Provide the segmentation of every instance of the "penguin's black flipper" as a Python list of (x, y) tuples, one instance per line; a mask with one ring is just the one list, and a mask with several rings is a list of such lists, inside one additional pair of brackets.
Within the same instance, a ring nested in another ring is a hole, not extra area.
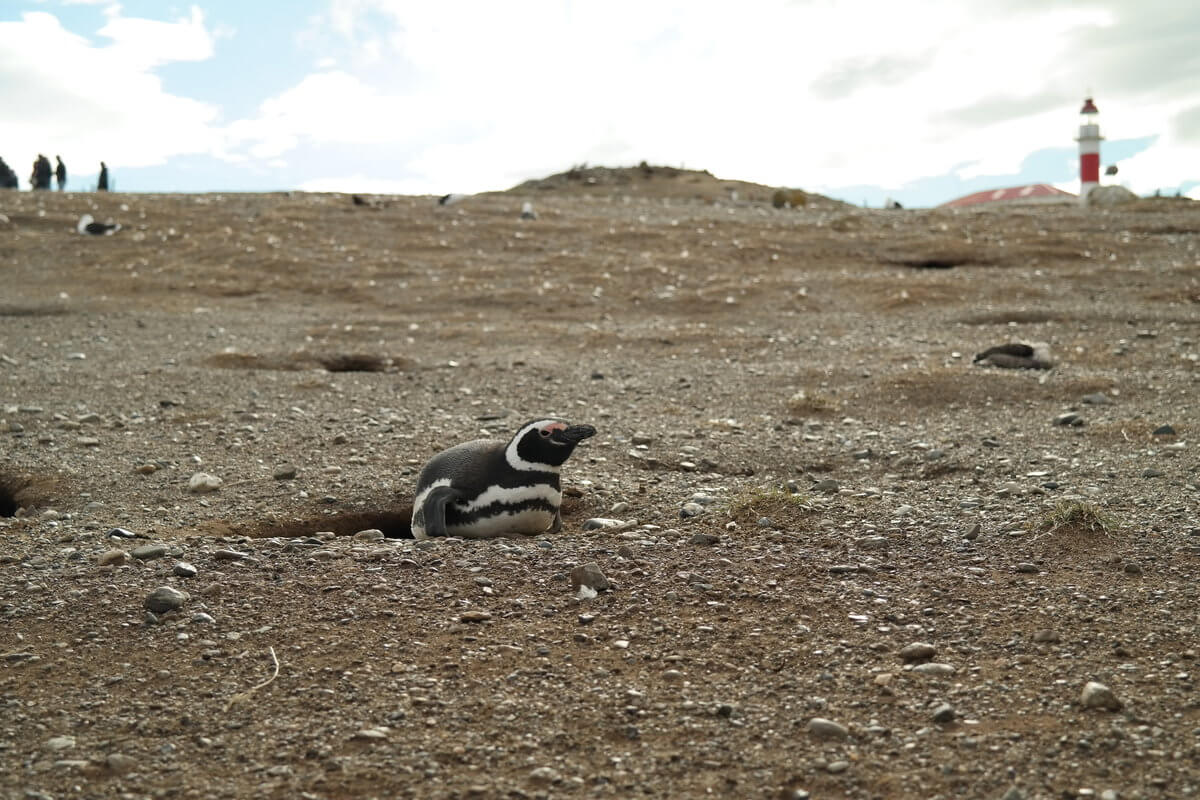
[(460, 492), (449, 486), (440, 486), (430, 490), (418, 512), (421, 516), (426, 536), (431, 537), (443, 537), (447, 535), (445, 516), (445, 509), (447, 504), (462, 497)]

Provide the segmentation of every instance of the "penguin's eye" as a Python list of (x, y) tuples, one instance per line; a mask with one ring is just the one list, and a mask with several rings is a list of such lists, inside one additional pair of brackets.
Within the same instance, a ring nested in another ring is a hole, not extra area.
[(547, 429), (539, 429), (539, 433), (543, 438), (547, 438), (551, 435), (551, 431)]

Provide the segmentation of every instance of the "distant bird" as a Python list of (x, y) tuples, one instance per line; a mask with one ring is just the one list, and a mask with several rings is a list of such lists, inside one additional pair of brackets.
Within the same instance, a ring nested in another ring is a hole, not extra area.
[(102, 235), (112, 235), (121, 229), (121, 225), (116, 223), (99, 223), (94, 221), (93, 217), (89, 214), (84, 214), (80, 219), (77, 226), (77, 231), (79, 234)]
[(1053, 365), (1047, 344), (1042, 342), (1032, 344), (1012, 343), (991, 347), (976, 355), (973, 360), (978, 365), (1012, 369), (1050, 369)]
[(533, 220), (537, 219), (537, 215), (533, 208), (533, 204), (530, 202), (524, 202), (520, 215), (520, 219), (525, 220)]

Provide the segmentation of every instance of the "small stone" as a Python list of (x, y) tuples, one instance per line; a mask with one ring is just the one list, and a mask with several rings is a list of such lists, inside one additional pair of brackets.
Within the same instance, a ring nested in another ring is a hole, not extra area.
[(1176, 435), (1176, 431), (1171, 424), (1164, 424), (1152, 431), (1152, 435), (1161, 436), (1172, 436)]
[(562, 778), (561, 774), (556, 770), (548, 766), (544, 766), (533, 769), (529, 774), (529, 779), (535, 783), (544, 784), (553, 784), (561, 782)]
[(955, 668), (951, 664), (931, 662), (920, 664), (914, 667), (912, 671), (917, 673), (929, 675), (940, 676), (948, 675), (955, 672)]
[(291, 464), (284, 464), (276, 467), (272, 473), (273, 479), (279, 481), (295, 479), (298, 473), (297, 467)]
[(144, 607), (153, 614), (161, 614), (182, 608), (191, 597), (188, 593), (169, 586), (163, 586), (157, 588), (144, 599)]
[(838, 723), (828, 719), (818, 717), (814, 717), (807, 722), (805, 728), (808, 732), (819, 738), (838, 739), (843, 739), (848, 737), (849, 731), (846, 727)]
[(1091, 405), (1109, 405), (1113, 404), (1113, 401), (1109, 395), (1100, 392), (1084, 395), (1081, 400), (1084, 404)]
[(464, 612), (460, 615), (459, 620), (466, 623), (482, 623), (492, 619), (492, 615), (488, 612), (484, 611), (473, 610)]
[(124, 550), (114, 549), (102, 553), (98, 558), (98, 564), (101, 566), (111, 565), (118, 566), (125, 564), (130, 560), (130, 554)]
[(573, 590), (583, 585), (597, 591), (603, 591), (611, 588), (611, 583), (596, 563), (592, 562), (573, 567), (569, 575)]
[(941, 724), (952, 722), (956, 716), (955, 708), (948, 703), (943, 703), (936, 708), (932, 715), (933, 722)]
[(179, 577), (190, 578), (197, 576), (197, 569), (190, 563), (181, 561), (176, 563), (173, 568), (173, 574)]
[(1025, 574), (1035, 574), (1039, 571), (1037, 566), (1030, 562), (1020, 562), (1015, 567), (1015, 572)]
[(981, 523), (975, 523), (964, 535), (964, 539), (971, 541), (977, 540), (981, 532)]
[(1126, 574), (1135, 575), (1139, 575), (1143, 574), (1143, 570), (1140, 564), (1133, 561), (1124, 563), (1123, 570)]
[(157, 472), (159, 468), (156, 464), (150, 463), (144, 463), (137, 466), (135, 470), (138, 474), (147, 475)]
[(1061, 641), (1061, 636), (1056, 631), (1049, 629), (1039, 629), (1032, 634), (1032, 641), (1039, 643), (1057, 643)]
[(1090, 681), (1084, 687), (1081, 694), (1081, 703), (1088, 708), (1098, 708), (1113, 711), (1118, 711), (1123, 707), (1123, 703), (1118, 699), (1109, 687), (1098, 682)]
[(390, 733), (390, 728), (383, 726), (360, 729), (352, 735), (351, 739), (372, 741), (383, 740), (387, 739)]
[(139, 762), (136, 758), (120, 753), (113, 753), (106, 756), (105, 763), (108, 768), (115, 773), (122, 774), (129, 772), (136, 768)]
[(201, 472), (197, 472), (191, 476), (188, 482), (187, 489), (188, 493), (198, 494), (211, 493), (219, 490), (223, 483), (222, 479), (212, 474)]
[(135, 558), (145, 561), (152, 560), (163, 557), (167, 554), (167, 549), (165, 545), (161, 544), (147, 544), (134, 549), (130, 554)]
[(813, 484), (813, 490), (819, 492), (833, 494), (838, 492), (840, 488), (838, 481), (831, 479), (822, 479)]
[(1002, 800), (1026, 800), (1026, 795), (1018, 786), (1011, 786), (1000, 799)]
[(381, 541), (385, 538), (383, 532), (378, 529), (365, 529), (355, 533), (352, 538), (358, 541), (365, 541), (372, 542)]
[(112, 538), (129, 539), (136, 538), (136, 534), (126, 529), (117, 527), (109, 530), (105, 536)]
[(75, 737), (64, 735), (53, 737), (44, 744), (45, 749), (56, 752), (75, 747), (76, 743)]
[(889, 546), (889, 541), (887, 537), (881, 536), (869, 536), (858, 539), (857, 544), (860, 549), (869, 551), (876, 550), (887, 550)]
[(900, 657), (903, 661), (908, 662), (926, 661), (932, 658), (937, 652), (936, 648), (931, 644), (923, 642), (914, 642), (902, 648), (899, 652)]
[(1163, 471), (1156, 468), (1147, 468), (1141, 473), (1141, 477), (1146, 478), (1154, 478), (1163, 477), (1165, 473)]
[(704, 506), (695, 502), (688, 502), (683, 505), (680, 512), (681, 518), (686, 518), (698, 516), (704, 513)]
[(695, 545), (715, 545), (720, 541), (720, 537), (714, 534), (702, 533), (695, 533), (689, 539), (689, 543)]
[(850, 766), (850, 762), (843, 760), (839, 760), (828, 763), (826, 770), (831, 774), (839, 774), (848, 770)]
[(191, 616), (190, 621), (195, 624), (208, 624), (215, 623), (215, 618), (205, 612), (197, 612)]
[(589, 518), (582, 523), (582, 529), (586, 531), (607, 529), (619, 527), (624, 524), (622, 520), (609, 518)]
[(1078, 413), (1072, 412), (1067, 412), (1054, 417), (1054, 425), (1079, 427), (1085, 424), (1083, 419)]

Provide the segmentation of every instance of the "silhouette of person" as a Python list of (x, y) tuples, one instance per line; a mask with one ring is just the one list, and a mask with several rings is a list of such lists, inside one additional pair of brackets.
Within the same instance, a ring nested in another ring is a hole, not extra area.
[(0, 188), (9, 189), (14, 189), (19, 188), (18, 179), (15, 171), (4, 162), (3, 158), (0, 158)]
[(33, 165), (33, 172), (31, 176), (31, 187), (36, 190), (47, 190), (51, 188), (51, 182), (53, 174), (53, 170), (47, 157), (43, 154), (39, 154)]
[(108, 169), (104, 161), (100, 162), (101, 168), (98, 181), (97, 191), (108, 191), (109, 187), (109, 178)]
[(55, 171), (55, 175), (57, 183), (57, 188), (59, 192), (64, 191), (67, 180), (67, 171), (65, 165), (60, 156), (56, 156), (57, 165)]

